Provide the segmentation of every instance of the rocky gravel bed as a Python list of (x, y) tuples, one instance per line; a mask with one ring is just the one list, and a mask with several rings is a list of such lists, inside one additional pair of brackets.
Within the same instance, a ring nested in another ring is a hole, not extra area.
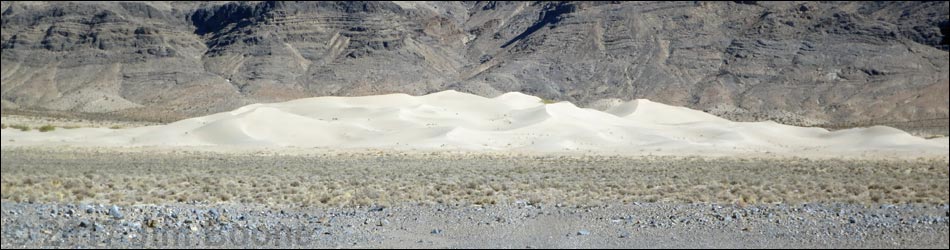
[(119, 206), (92, 204), (54, 204), (2, 203), (2, 248), (81, 248), (98, 247), (121, 248), (213, 248), (220, 247), (265, 248), (281, 247), (292, 248), (417, 248), (421, 247), (460, 248), (490, 247), (495, 248), (592, 248), (713, 247), (717, 248), (778, 247), (822, 248), (826, 247), (887, 248), (948, 248), (948, 205), (882, 205), (874, 207), (842, 204), (766, 205), (741, 207), (737, 205), (641, 203), (606, 205), (590, 208), (538, 205), (521, 200), (513, 204), (486, 206), (403, 205), (394, 207), (314, 208), (296, 208), (282, 209), (251, 205), (223, 205), (181, 204), (130, 206)]

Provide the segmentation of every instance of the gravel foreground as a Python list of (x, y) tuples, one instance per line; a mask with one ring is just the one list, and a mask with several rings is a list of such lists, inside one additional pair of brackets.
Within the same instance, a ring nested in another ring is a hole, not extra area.
[(328, 154), (285, 156), (264, 153), (248, 155), (201, 152), (133, 152), (2, 148), (2, 248), (470, 248), (923, 248), (948, 249), (948, 163), (943, 159), (894, 160), (718, 159), (654, 157), (504, 156), (441, 154)]
[(485, 207), (467, 206), (411, 206), (332, 209), (275, 209), (240, 205), (214, 206), (176, 205), (115, 207), (106, 205), (27, 204), (3, 202), (2, 207), (2, 248), (80, 248), (97, 247), (120, 248), (208, 248), (227, 247), (250, 248), (598, 248), (925, 248), (948, 249), (948, 206), (923, 206), (917, 205), (868, 207), (851, 205), (751, 206), (745, 207), (710, 205), (662, 204), (637, 204), (607, 205), (595, 208), (572, 208), (521, 204)]

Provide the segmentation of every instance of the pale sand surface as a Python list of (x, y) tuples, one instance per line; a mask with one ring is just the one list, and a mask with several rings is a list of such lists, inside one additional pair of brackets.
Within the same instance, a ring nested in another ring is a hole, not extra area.
[(927, 140), (893, 128), (880, 126), (836, 131), (783, 125), (772, 122), (733, 122), (699, 111), (642, 100), (636, 100), (621, 104), (605, 112), (577, 107), (570, 103), (543, 104), (539, 98), (518, 93), (508, 93), (492, 99), (451, 91), (447, 91), (423, 96), (397, 94), (360, 97), (319, 97), (272, 104), (254, 104), (229, 112), (179, 121), (172, 124), (121, 129), (95, 128), (60, 129), (46, 133), (8, 129), (2, 131), (3, 147), (50, 146), (210, 150), (239, 152), (259, 150), (278, 152), (393, 150), (411, 152), (453, 151), (487, 153), (628, 155), (675, 155), (838, 158), (845, 157), (911, 158), (924, 157), (946, 158), (950, 147), (946, 138)]

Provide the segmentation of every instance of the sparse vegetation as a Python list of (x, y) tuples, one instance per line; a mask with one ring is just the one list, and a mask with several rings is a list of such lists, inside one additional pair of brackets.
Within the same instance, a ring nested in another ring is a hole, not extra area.
[(23, 125), (11, 125), (10, 128), (19, 130), (25, 132), (31, 131), (32, 129), (31, 127)]
[(553, 104), (558, 102), (559, 101), (548, 99), (542, 99), (539, 101), (543, 104)]
[[(537, 204), (585, 205), (612, 202), (664, 202), (753, 204), (830, 202), (860, 204), (905, 203), (945, 204), (950, 192), (947, 163), (941, 160), (895, 161), (831, 160), (771, 160), (650, 158), (646, 159), (556, 157), (552, 156), (519, 158), (496, 156), (471, 156), (431, 155), (426, 158), (388, 154), (360, 154), (337, 156), (243, 156), (207, 154), (158, 155), (145, 153), (84, 153), (78, 154), (5, 152), (2, 166), (2, 200), (19, 202), (89, 202), (131, 204), (156, 204), (168, 202), (227, 202), (324, 207), (413, 204), (510, 204), (519, 200)], [(59, 164), (9, 164), (13, 162), (31, 162), (30, 158), (47, 162), (70, 162), (70, 168), (61, 168)], [(128, 164), (128, 159), (135, 159), (136, 165)]]
[(56, 127), (55, 127), (51, 125), (46, 125), (39, 128), (38, 127), (38, 131), (43, 132), (48, 132), (55, 131)]
[(39, 125), (48, 125), (56, 127), (56, 129), (67, 129), (67, 130), (83, 128), (102, 128), (121, 129), (144, 126), (157, 125), (154, 123), (140, 122), (117, 120), (109, 120), (109, 117), (97, 117), (93, 120), (87, 120), (74, 118), (54, 117), (33, 116), (13, 115), (5, 115), (3, 122), (9, 128), (15, 124), (21, 124), (36, 125), (31, 129), (39, 129)]
[(7, 129), (8, 128), (7, 125), (3, 124), (0, 124), (0, 129)]

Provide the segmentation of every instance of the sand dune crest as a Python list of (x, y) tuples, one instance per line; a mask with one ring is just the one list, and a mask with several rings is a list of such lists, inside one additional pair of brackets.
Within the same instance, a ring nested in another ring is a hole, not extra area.
[(81, 129), (74, 131), (35, 133), (3, 130), (3, 138), (15, 138), (17, 144), (55, 144), (109, 146), (196, 146), (380, 148), (436, 150), (492, 150), (548, 152), (579, 151), (618, 153), (669, 152), (666, 154), (740, 154), (754, 152), (769, 152), (793, 155), (802, 154), (847, 154), (881, 152), (947, 155), (947, 140), (926, 140), (889, 127), (858, 128), (831, 132), (824, 129), (796, 127), (769, 122), (733, 122), (700, 111), (639, 99), (620, 104), (605, 112), (578, 107), (568, 102), (544, 104), (540, 98), (519, 93), (507, 93), (491, 99), (450, 90), (423, 96), (397, 94), (357, 97), (316, 97), (280, 103), (250, 105), (228, 112), (189, 119), (166, 125), (112, 131), (100, 129)]

